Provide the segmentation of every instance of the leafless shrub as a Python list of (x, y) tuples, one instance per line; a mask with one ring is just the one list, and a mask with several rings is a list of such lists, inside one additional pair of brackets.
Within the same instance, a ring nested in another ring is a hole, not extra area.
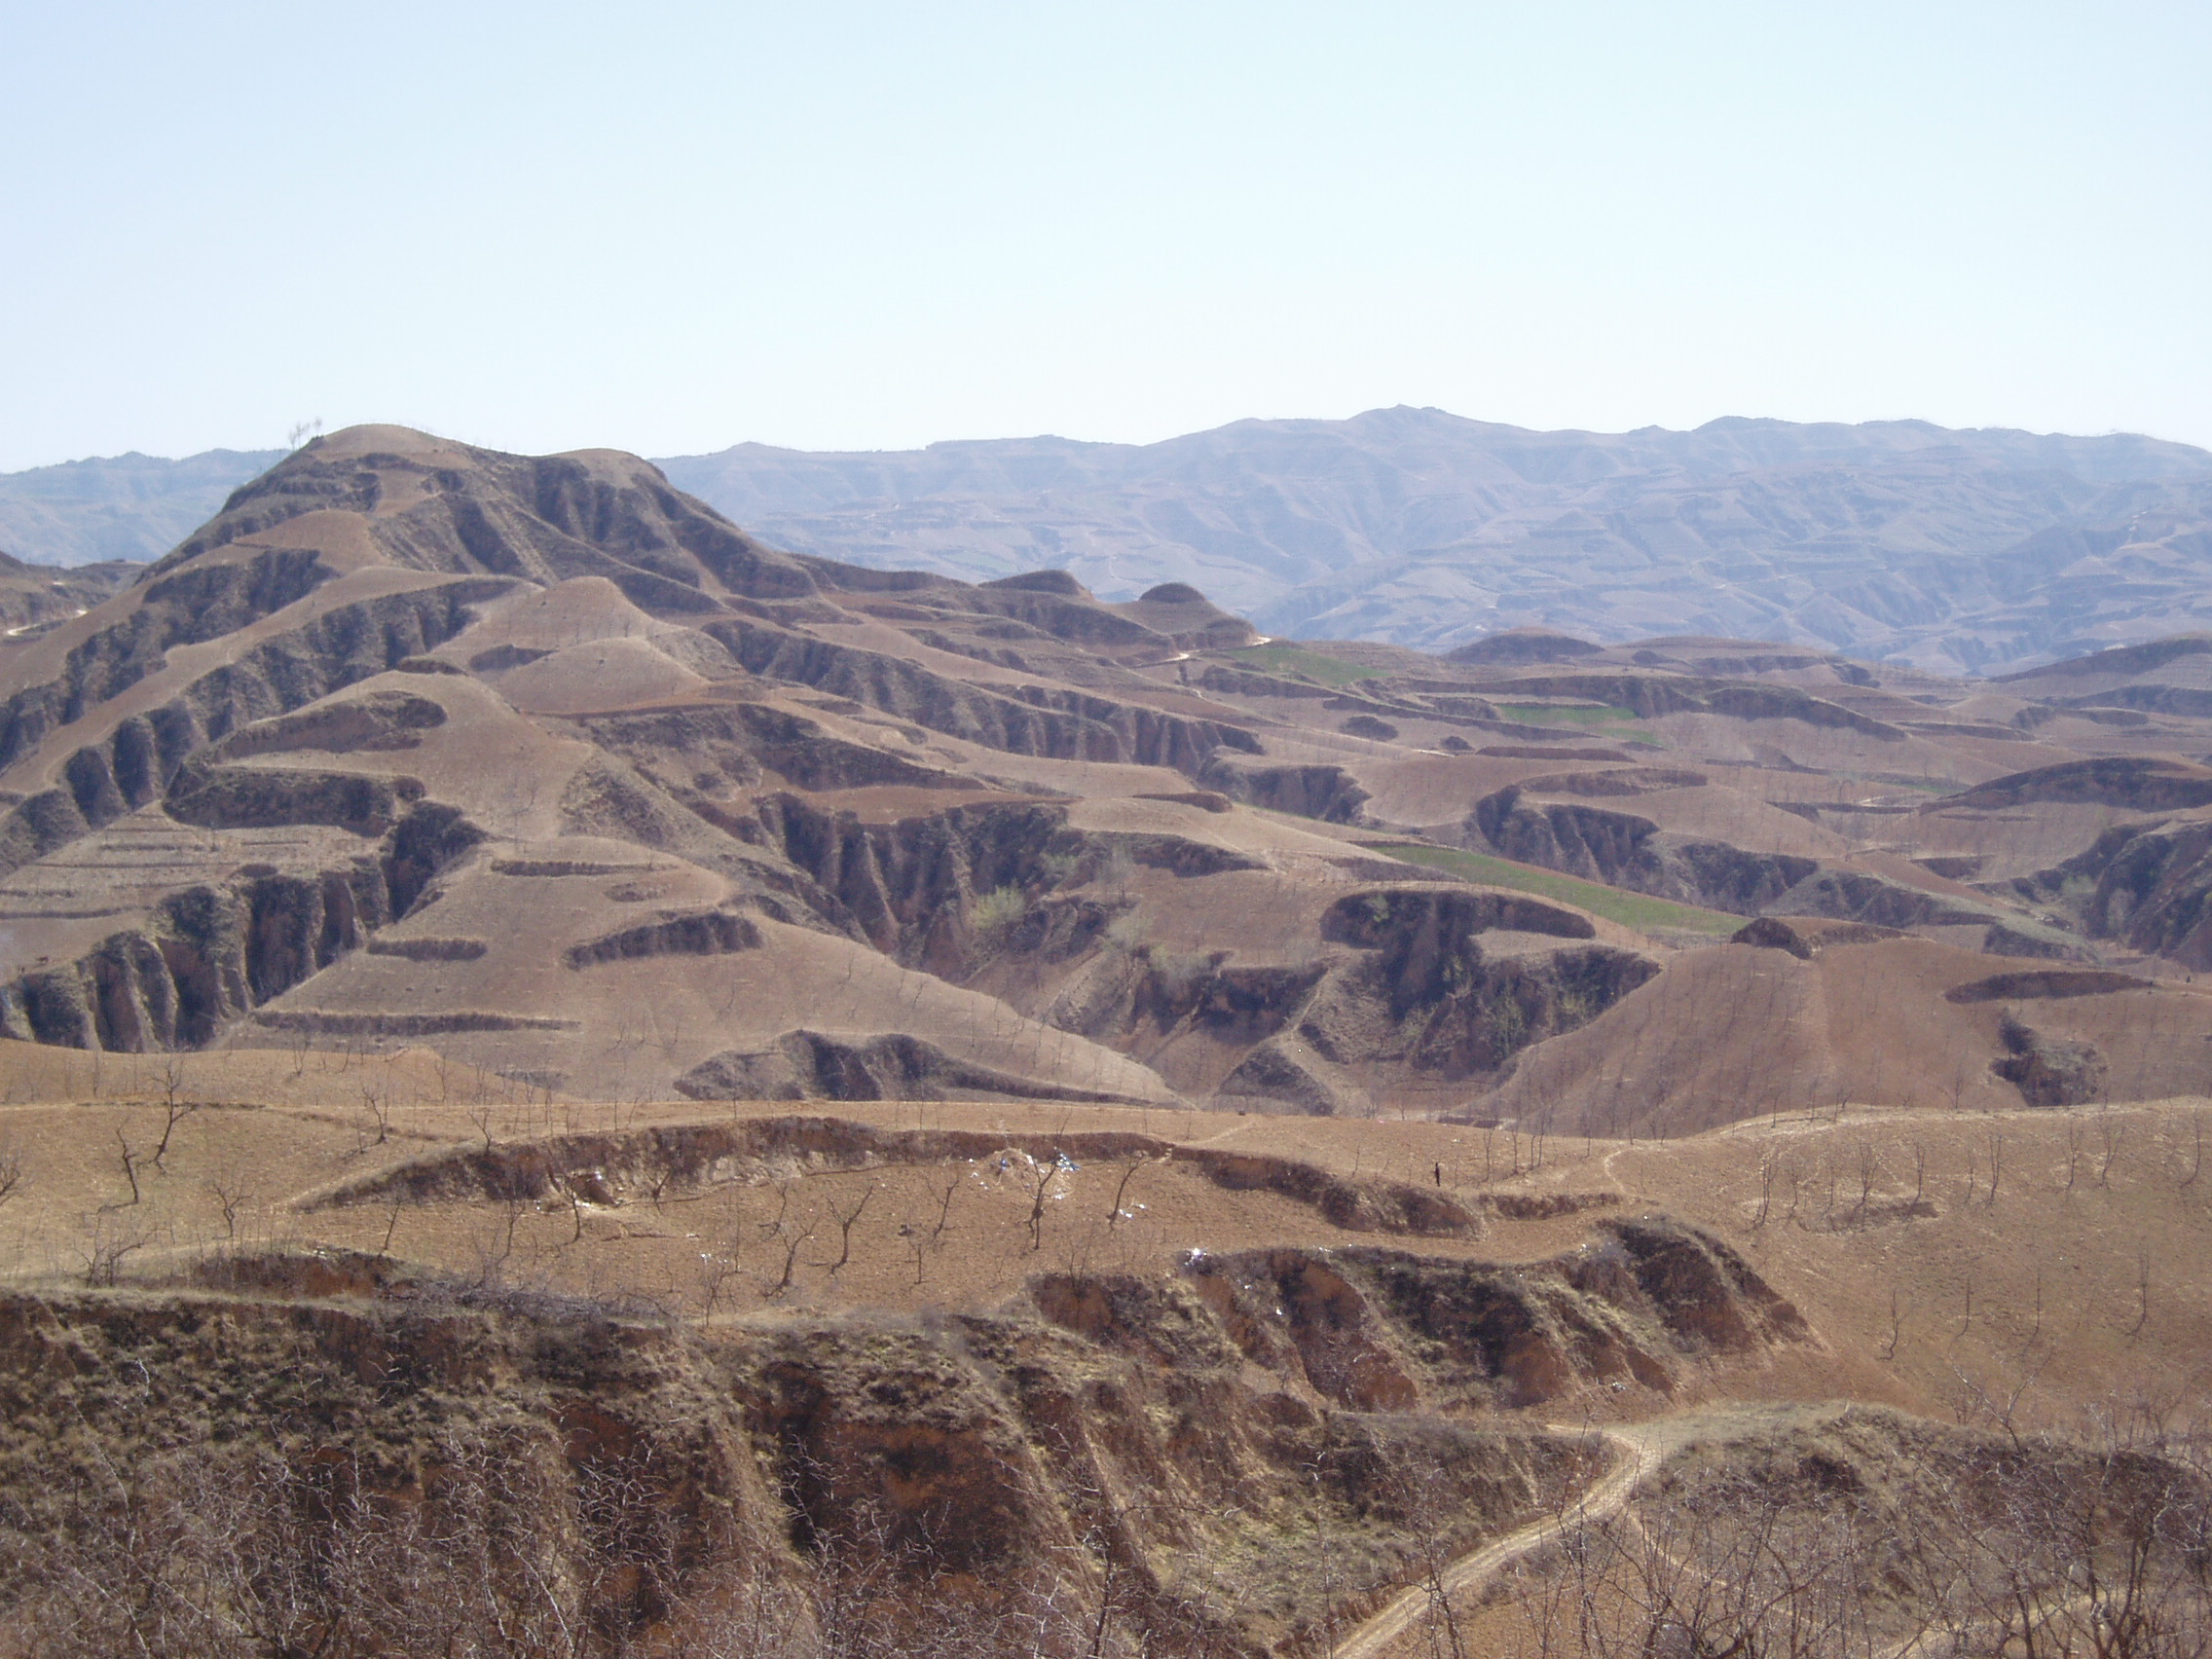
[(956, 1167), (928, 1183), (931, 1195), (938, 1199), (938, 1215), (929, 1236), (933, 1245), (940, 1244), (949, 1226), (949, 1215), (953, 1198), (957, 1195), (961, 1185), (961, 1171)]
[(131, 1194), (129, 1206), (114, 1206), (123, 1207), (136, 1206), (143, 1200), (137, 1171), (137, 1158), (123, 1129), (119, 1127), (114, 1131), (119, 1145), (122, 1167)]
[(1046, 1210), (1051, 1188), (1066, 1166), (1061, 1156), (1056, 1156), (1034, 1164), (1030, 1172), (1033, 1183), (1031, 1207), (1025, 1223), (1030, 1235), (1030, 1247), (1033, 1252), (1041, 1249)]
[(364, 1113), (374, 1131), (374, 1144), (383, 1145), (388, 1142), (392, 1106), (389, 1088), (380, 1089), (364, 1083), (361, 1091)]
[(226, 1238), (236, 1240), (239, 1212), (249, 1200), (252, 1196), (243, 1170), (236, 1164), (228, 1164), (205, 1182), (208, 1193), (215, 1198), (226, 1229)]
[(1113, 1201), (1108, 1214), (1107, 1226), (1110, 1233), (1119, 1221), (1129, 1218), (1124, 1208), (1124, 1200), (1129, 1184), (1139, 1169), (1149, 1162), (1150, 1159), (1138, 1158), (1124, 1168), (1117, 1185)]
[(179, 1099), (179, 1094), (185, 1081), (186, 1054), (178, 1053), (166, 1054), (159, 1074), (164, 1091), (165, 1119), (163, 1132), (151, 1159), (155, 1166), (166, 1173), (166, 1158), (177, 1124), (200, 1109), (199, 1103)]
[(820, 1225), (819, 1215), (810, 1213), (803, 1229), (791, 1228), (779, 1218), (777, 1237), (783, 1248), (783, 1259), (779, 1277), (773, 1285), (761, 1288), (762, 1299), (773, 1300), (789, 1292), (793, 1282), (799, 1254), (807, 1242), (815, 1236)]
[[(687, 1539), (649, 1448), (625, 1456), (588, 1456), (565, 1479), (526, 1445), (494, 1437), (454, 1439), (426, 1450), (419, 1489), (410, 1498), (380, 1485), (380, 1473), (340, 1444), (288, 1459), (269, 1451), (212, 1456), (203, 1448), (127, 1462), (102, 1456), (81, 1471), (55, 1467), (43, 1502), (12, 1503), (0, 1518), (0, 1646), (26, 1659), (78, 1659), (133, 1652), (170, 1659), (235, 1659), (276, 1654), (356, 1659), (402, 1653), (807, 1659), (815, 1652), (802, 1604), (775, 1574), (743, 1570), (734, 1539)], [(705, 1567), (685, 1559), (719, 1541)]]
[(855, 1227), (878, 1189), (876, 1184), (870, 1184), (848, 1211), (831, 1205), (831, 1213), (839, 1228), (841, 1247), (838, 1259), (828, 1268), (832, 1276), (850, 1263), (852, 1235)]
[(124, 1259), (145, 1248), (154, 1235), (150, 1225), (127, 1223), (110, 1210), (100, 1210), (87, 1217), (78, 1249), (83, 1280), (88, 1287), (111, 1287), (118, 1283)]
[(2097, 1183), (2100, 1188), (2108, 1187), (2112, 1171), (2125, 1139), (2127, 1126), (2124, 1122), (2109, 1115), (2101, 1115), (2098, 1121), (2101, 1145), (2101, 1156), (2098, 1167)]

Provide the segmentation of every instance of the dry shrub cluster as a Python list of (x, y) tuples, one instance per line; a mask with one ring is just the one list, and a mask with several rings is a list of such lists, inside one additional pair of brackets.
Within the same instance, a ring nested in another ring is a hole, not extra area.
[[(920, 1653), (953, 1659), (1238, 1659), (1252, 1650), (1232, 1634), (1227, 1606), (1166, 1605), (1093, 1536), (995, 1585), (941, 1569), (885, 1515), (862, 1515), (839, 1536), (809, 1532), (797, 1552), (685, 1560), (685, 1542), (649, 1477), (617, 1468), (592, 1471), (573, 1495), (542, 1482), (517, 1449), (456, 1442), (440, 1449), (435, 1483), (401, 1498), (374, 1492), (351, 1456), (333, 1455), (299, 1466), (266, 1454), (170, 1456), (111, 1477), (106, 1491), (77, 1486), (0, 1505), (0, 1653), (11, 1659), (895, 1659)], [(581, 1521), (571, 1537), (547, 1519), (567, 1511)]]
[[(0, 1649), (24, 1659), (137, 1654), (172, 1659), (363, 1659), (373, 1655), (551, 1655), (682, 1653), (704, 1659), (806, 1655), (806, 1601), (770, 1572), (683, 1563), (670, 1513), (648, 1482), (618, 1466), (584, 1471), (577, 1491), (555, 1491), (522, 1448), (459, 1438), (440, 1445), (419, 1489), (387, 1493), (353, 1454), (332, 1451), (292, 1461), (264, 1451), (193, 1450), (118, 1466), (99, 1456), (90, 1481), (82, 1464), (53, 1471), (66, 1485), (14, 1489), (0, 1507)], [(577, 1522), (569, 1537), (556, 1516)]]

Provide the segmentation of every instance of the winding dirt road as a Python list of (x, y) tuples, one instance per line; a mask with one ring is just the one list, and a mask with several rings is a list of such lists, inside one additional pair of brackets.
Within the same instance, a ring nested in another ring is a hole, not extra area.
[[(1686, 1424), (1660, 1422), (1613, 1426), (1594, 1432), (1621, 1450), (1619, 1461), (1567, 1511), (1523, 1528), (1456, 1560), (1443, 1572), (1443, 1592), (1454, 1597), (1479, 1588), (1500, 1569), (1586, 1520), (1602, 1520), (1621, 1511), (1638, 1488), (1686, 1436)], [(1349, 1634), (1333, 1651), (1333, 1659), (1378, 1659), (1430, 1608), (1431, 1591), (1426, 1584), (1409, 1587)], [(1561, 1433), (1578, 1433), (1574, 1427), (1546, 1425)]]

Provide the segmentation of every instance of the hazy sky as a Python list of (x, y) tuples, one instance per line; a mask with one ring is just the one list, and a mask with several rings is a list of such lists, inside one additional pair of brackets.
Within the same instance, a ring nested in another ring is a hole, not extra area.
[(2146, 431), (2212, 446), (2212, 5), (2182, 3), (1483, 4), (749, 4), (257, 6), (0, 1), (0, 470), (92, 454), (277, 445), (293, 421), (400, 421), (512, 450), (608, 445), (662, 455), (758, 441), (851, 449), (1041, 432), (1144, 441), (1246, 416), (1340, 416), (1400, 401), (1537, 426), (1691, 425), (1721, 414)]

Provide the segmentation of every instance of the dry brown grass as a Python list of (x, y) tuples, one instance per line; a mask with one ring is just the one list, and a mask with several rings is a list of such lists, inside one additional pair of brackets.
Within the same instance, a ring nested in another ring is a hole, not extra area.
[[(2110, 1395), (2179, 1398), (2205, 1391), (2212, 1342), (2212, 1174), (2200, 1162), (2212, 1111), (2202, 1100), (2047, 1111), (1901, 1113), (1851, 1107), (1753, 1121), (1690, 1138), (1617, 1142), (1414, 1122), (1315, 1120), (1115, 1108), (919, 1103), (839, 1105), (833, 1115), (890, 1129), (963, 1129), (1009, 1140), (995, 1155), (838, 1170), (792, 1159), (699, 1182), (580, 1199), (314, 1202), (396, 1164), (484, 1144), (525, 1146), (556, 1136), (777, 1115), (776, 1106), (622, 1105), (465, 1098), (498, 1084), (416, 1055), (328, 1069), (271, 1052), (194, 1057), (173, 1126), (157, 1061), (105, 1059), (95, 1099), (87, 1056), (14, 1046), (5, 1053), (18, 1094), (61, 1087), (81, 1099), (0, 1109), (0, 1144), (20, 1173), (0, 1208), (0, 1250), (18, 1282), (163, 1275), (199, 1253), (236, 1247), (340, 1248), (571, 1292), (645, 1296), (684, 1316), (773, 1318), (781, 1309), (996, 1307), (1036, 1272), (1170, 1273), (1185, 1251), (1394, 1241), (1346, 1228), (1281, 1192), (1226, 1190), (1193, 1166), (1135, 1156), (1084, 1159), (1058, 1170), (1018, 1148), (1115, 1129), (1184, 1145), (1299, 1160), (1346, 1177), (1408, 1183), (1489, 1207), (1481, 1238), (1421, 1237), (1423, 1254), (1532, 1262), (1587, 1235), (1587, 1213), (1520, 1219), (1500, 1197), (1586, 1194), (1614, 1211), (1662, 1210), (1727, 1238), (1810, 1319), (1823, 1349), (1712, 1383), (1720, 1394), (1869, 1400), (1940, 1416), (2043, 1421)], [(287, 1104), (242, 1104), (256, 1092), (293, 1095)]]

